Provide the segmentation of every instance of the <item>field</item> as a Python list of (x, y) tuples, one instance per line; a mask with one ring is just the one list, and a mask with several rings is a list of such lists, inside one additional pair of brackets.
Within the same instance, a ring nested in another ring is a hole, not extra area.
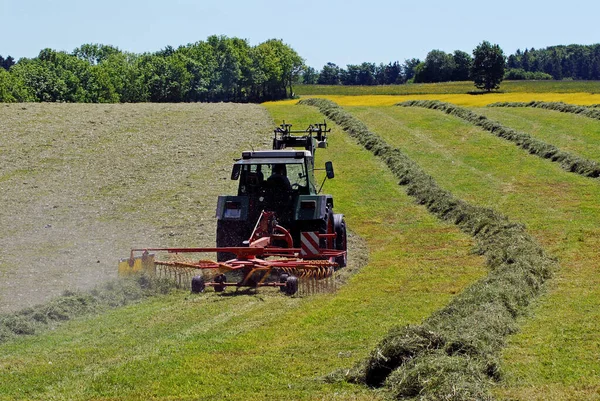
[[(333, 85), (300, 85), (294, 86), (294, 92), (298, 95), (304, 97), (318, 95), (357, 95), (361, 96), (368, 95), (423, 95), (428, 94), (437, 95), (478, 93), (471, 80), (463, 82), (453, 82), (429, 84), (415, 84), (380, 86), (355, 86)], [(573, 93), (585, 93), (596, 94), (600, 93), (600, 81), (551, 81), (504, 81), (499, 91), (503, 93), (558, 93), (562, 94)]]
[[(264, 399), (268, 393), (271, 398), (313, 399), (323, 397), (374, 397), (371, 392), (361, 387), (345, 385), (326, 385), (316, 380), (337, 368), (346, 367), (365, 355), (390, 327), (403, 322), (416, 323), (443, 305), (466, 285), (483, 274), (482, 258), (471, 254), (472, 241), (452, 226), (438, 222), (410, 200), (395, 184), (394, 178), (377, 162), (334, 127), (330, 150), (323, 153), (323, 158), (331, 158), (336, 164), (338, 178), (326, 184), (336, 198), (337, 207), (344, 211), (353, 233), (362, 237), (368, 247), (369, 264), (336, 294), (291, 299), (263, 290), (257, 295), (222, 297), (212, 293), (190, 298), (185, 290), (167, 298), (121, 309), (101, 316), (85, 318), (66, 324), (49, 334), (15, 341), (1, 346), (0, 393), (4, 399), (91, 399), (104, 398), (141, 399), (167, 397), (185, 398), (200, 394), (207, 398)], [(293, 113), (299, 125), (321, 120), (320, 114), (310, 107), (274, 106), (269, 108), (277, 121)], [(154, 199), (149, 199), (144, 211), (146, 221), (171, 218)], [(213, 173), (227, 177), (230, 149), (224, 147)], [(214, 176), (182, 169), (182, 178), (191, 173), (215, 183)], [(198, 219), (189, 218), (181, 229), (195, 230)], [(158, 240), (167, 238), (172, 229), (169, 225), (157, 234)], [(206, 192), (194, 188), (189, 200), (194, 202)], [(209, 106), (222, 117), (230, 106)], [(171, 126), (171, 117), (161, 113), (162, 124)], [(147, 160), (141, 151), (138, 156), (130, 154), (137, 161)], [(361, 256), (359, 251), (351, 254), (355, 264)], [(221, 124), (235, 126), (235, 122), (224, 118)], [(186, 134), (187, 127), (172, 131)], [(187, 167), (199, 169), (194, 162)]]
[[(2, 203), (0, 224), (3, 228), (0, 238), (0, 312), (41, 302), (71, 286), (88, 288), (114, 275), (115, 260), (127, 256), (130, 247), (146, 244), (212, 245), (215, 228), (214, 215), (214, 199), (219, 193), (233, 190), (228, 179), (229, 163), (237, 154), (236, 149), (224, 145), (237, 142), (242, 147), (267, 145), (269, 140), (262, 135), (272, 129), (267, 113), (258, 106), (225, 105), (220, 108), (203, 105), (127, 105), (7, 104), (0, 107), (0, 130), (2, 137), (0, 148), (0, 188)], [(199, 159), (203, 167), (196, 167)]]
[[(408, 195), (384, 163), (349, 137), (341, 127), (331, 122), (330, 148), (317, 152), (317, 165), (333, 160), (337, 177), (325, 183), (325, 191), (334, 195), (337, 210), (344, 213), (351, 232), (351, 274), (335, 293), (290, 298), (269, 290), (224, 297), (213, 292), (193, 296), (183, 290), (97, 315), (83, 316), (39, 335), (22, 337), (0, 345), (0, 400), (185, 399), (385, 399), (387, 392), (344, 382), (329, 382), (321, 379), (337, 369), (347, 370), (368, 356), (391, 327), (419, 324), (449, 303), (469, 286), (488, 275), (485, 258), (474, 251), (475, 240), (451, 223), (437, 219)], [(214, 240), (214, 205), (217, 194), (234, 192), (234, 183), (228, 179), (231, 160), (247, 147), (269, 147), (271, 127), (285, 119), (299, 129), (324, 117), (317, 109), (290, 101), (253, 105), (10, 105), (1, 107), (0, 184), (3, 194), (0, 272), (0, 311), (11, 311), (46, 300), (67, 288), (86, 288), (114, 276), (117, 258), (126, 256), (128, 247), (140, 245), (211, 245)], [(541, 295), (517, 321), (520, 331), (508, 337), (499, 358), (503, 378), (490, 389), (495, 399), (542, 400), (600, 399), (600, 283), (599, 274), (600, 194), (597, 180), (571, 173), (459, 118), (435, 110), (392, 106), (407, 99), (437, 99), (456, 103), (572, 153), (600, 162), (600, 121), (550, 110), (483, 107), (497, 101), (560, 100), (577, 104), (600, 103), (592, 87), (577, 83), (561, 88), (542, 82), (522, 89), (507, 83), (504, 94), (475, 96), (427, 87), (405, 96), (335, 93), (329, 96), (381, 138), (410, 157), (443, 188), (470, 204), (491, 208), (523, 226), (559, 265)]]

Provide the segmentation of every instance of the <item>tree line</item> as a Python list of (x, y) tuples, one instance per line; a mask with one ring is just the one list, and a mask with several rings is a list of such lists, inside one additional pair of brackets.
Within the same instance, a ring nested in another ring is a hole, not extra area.
[[(345, 69), (329, 62), (318, 71), (310, 67), (306, 68), (302, 76), (302, 82), (306, 84), (341, 85), (382, 85), (412, 83), (426, 83), (474, 80), (473, 71), (473, 56), (459, 49), (450, 54), (440, 50), (431, 50), (423, 61), (417, 58), (407, 59), (402, 64), (397, 61), (386, 64), (378, 64), (366, 62), (359, 64), (349, 64)], [(505, 59), (504, 78), (516, 80), (534, 79), (539, 80), (549, 79), (600, 80), (600, 44), (588, 45), (552, 46), (545, 49), (531, 49), (519, 50)]]
[(206, 40), (174, 48), (169, 46), (157, 52), (140, 54), (123, 51), (110, 45), (84, 44), (70, 53), (48, 49), (42, 50), (37, 57), (19, 59), (16, 63), (12, 57), (0, 57), (0, 102), (23, 101), (77, 102), (258, 102), (293, 97), (293, 85), (297, 83), (333, 85), (382, 85), (473, 80), (476, 87), (487, 90), (495, 89), (503, 79), (553, 79), (600, 80), (600, 44), (557, 46), (540, 49), (519, 50), (506, 58), (500, 47), (485, 41), (474, 49), (472, 55), (460, 50), (449, 53), (439, 50), (431, 50), (424, 60), (413, 58), (400, 62), (350, 64), (343, 69), (330, 61), (320, 71), (304, 65), (304, 60), (289, 46), (280, 40), (272, 39), (251, 47), (246, 40), (213, 35)]
[(519, 70), (525, 73), (544, 73), (556, 80), (566, 79), (581, 80), (600, 80), (600, 44), (593, 45), (583, 45), (553, 46), (537, 50), (533, 48), (522, 51), (518, 49), (514, 54), (509, 56), (507, 60), (507, 68), (510, 70)]
[[(247, 40), (222, 36), (210, 36), (207, 40), (174, 48), (169, 46), (157, 52), (138, 54), (122, 51), (113, 46), (97, 44), (85, 44), (77, 48), (71, 53), (49, 49), (42, 50), (37, 57), (20, 59), (15, 64), (11, 57), (4, 59), (0, 73), (0, 101), (95, 102), (255, 102), (281, 99), (292, 96), (294, 86), (305, 62), (290, 46), (277, 39), (268, 40), (256, 46), (250, 46)], [(10, 59), (12, 64), (5, 67), (4, 62)]]

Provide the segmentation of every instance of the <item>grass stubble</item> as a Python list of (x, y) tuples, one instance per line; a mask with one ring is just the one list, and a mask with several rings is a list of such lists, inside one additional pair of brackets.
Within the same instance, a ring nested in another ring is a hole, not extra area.
[(42, 303), (61, 294), (65, 290), (90, 289), (116, 276), (118, 258), (128, 257), (131, 247), (194, 246), (213, 246), (215, 228), (215, 200), (219, 194), (234, 192), (233, 183), (229, 178), (232, 161), (242, 149), (269, 145), (270, 138), (263, 135), (272, 129), (272, 121), (264, 109), (257, 105), (219, 104), (122, 104), (102, 105), (101, 104), (0, 104), (0, 260), (0, 312), (8, 312)]

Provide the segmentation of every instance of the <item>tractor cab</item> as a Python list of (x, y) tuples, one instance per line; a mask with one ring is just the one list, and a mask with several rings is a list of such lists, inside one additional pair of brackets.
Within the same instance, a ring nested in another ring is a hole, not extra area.
[(235, 163), (233, 167), (231, 178), (239, 181), (237, 197), (242, 197), (248, 200), (248, 218), (254, 222), (263, 210), (276, 212), (278, 218), (281, 222), (295, 220), (297, 216), (296, 210), (299, 200), (309, 196), (318, 196), (315, 181), (312, 154), (306, 150), (268, 150), (266, 151), (251, 151), (243, 152), (242, 158)]
[(280, 150), (270, 150), (272, 151), (243, 152), (242, 159), (234, 164), (231, 179), (239, 180), (238, 191), (238, 196), (282, 190), (292, 191), (296, 194), (316, 194), (316, 190), (312, 160), (312, 156), (309, 151)]

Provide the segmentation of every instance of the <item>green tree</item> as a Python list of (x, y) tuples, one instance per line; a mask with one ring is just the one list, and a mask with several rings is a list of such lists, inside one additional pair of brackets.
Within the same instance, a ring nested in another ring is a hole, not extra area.
[(118, 48), (108, 45), (96, 44), (84, 44), (77, 48), (73, 51), (73, 55), (83, 60), (87, 61), (90, 65), (94, 65), (98, 64), (102, 62), (112, 55), (121, 52)]
[(415, 75), (415, 71), (418, 65), (422, 63), (418, 58), (413, 58), (411, 59), (406, 59), (402, 66), (402, 71), (404, 78), (405, 82), (406, 81), (413, 79)]
[(397, 62), (392, 63), (388, 63), (388, 65), (382, 67), (382, 74), (380, 74), (382, 78), (377, 82), (380, 84), (384, 84), (386, 85), (403, 83), (402, 68), (399, 62), (395, 61)]
[(341, 71), (339, 67), (335, 64), (329, 61), (322, 69), (319, 75), (318, 84), (325, 85), (340, 85), (340, 77)]
[(180, 56), (176, 54), (166, 57), (159, 55), (146, 54), (140, 58), (139, 64), (143, 85), (148, 90), (148, 100), (152, 102), (181, 102), (186, 96), (190, 86), (191, 79), (191, 75), (187, 70), (185, 66), (185, 62)]
[(276, 60), (281, 64), (281, 76), (284, 89), (284, 97), (287, 97), (286, 91), (289, 87), (289, 96), (293, 97), (293, 83), (301, 72), (304, 66), (304, 60), (298, 55), (296, 51), (279, 39), (271, 39), (264, 43), (273, 47)]
[(318, 80), (319, 76), (319, 74), (314, 67), (307, 66), (304, 70), (302, 74), (302, 80), (303, 84), (316, 84)]
[(455, 67), (451, 77), (452, 81), (465, 81), (469, 80), (470, 76), (470, 71), (473, 60), (471, 56), (467, 53), (463, 51), (456, 50), (453, 55), (454, 65)]
[(205, 41), (199, 41), (180, 48), (176, 51), (186, 63), (186, 68), (191, 75), (190, 88), (186, 101), (210, 101), (212, 96), (214, 96), (214, 92), (213, 88), (218, 84), (218, 66), (217, 61), (213, 47)]
[(415, 72), (414, 82), (446, 82), (451, 80), (455, 65), (454, 59), (452, 55), (439, 50), (432, 50), (427, 55), (422, 68)]
[(30, 94), (36, 101), (46, 102), (67, 101), (72, 97), (68, 95), (69, 89), (64, 78), (57, 73), (56, 69), (51, 67), (49, 63), (37, 59), (29, 59), (23, 58), (12, 69), (11, 73), (27, 87)]
[(489, 92), (490, 91), (498, 88), (504, 77), (505, 69), (505, 56), (498, 44), (492, 45), (488, 41), (484, 41), (473, 50), (473, 62), (471, 70), (471, 75), (474, 81), (474, 85), (479, 89), (483, 89)]
[(19, 102), (34, 101), (35, 99), (32, 93), (18, 77), (14, 74), (10, 73), (0, 67), (0, 102)]
[(255, 47), (252, 53), (256, 72), (255, 76), (253, 93), (256, 98), (264, 100), (271, 100), (285, 98), (286, 92), (286, 88), (282, 81), (283, 79), (283, 71), (281, 66), (277, 59), (274, 47), (270, 43), (264, 42)]
[(110, 55), (95, 67), (101, 75), (103, 70), (110, 81), (110, 85), (118, 95), (118, 101), (123, 102), (135, 102), (148, 101), (147, 92), (143, 87), (141, 72), (139, 68), (138, 61), (140, 57), (135, 54), (126, 52), (119, 52)]

